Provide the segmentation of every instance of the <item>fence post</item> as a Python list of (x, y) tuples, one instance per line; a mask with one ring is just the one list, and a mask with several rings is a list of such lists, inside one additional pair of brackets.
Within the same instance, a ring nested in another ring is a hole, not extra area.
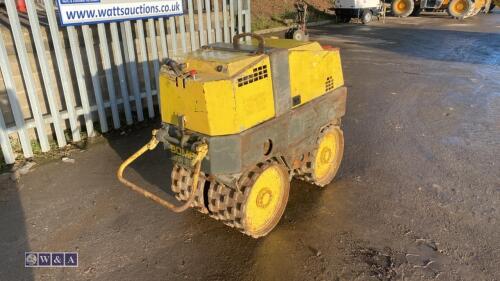
[[(5, 85), (8, 98), (10, 104), (14, 119), (20, 142), (23, 153), (25, 158), (29, 158), (33, 156), (32, 148), (30, 142), (27, 132), (27, 130), (21, 107), (17, 98), (15, 84), (12, 73), (11, 66), (9, 61), (7, 52), (5, 48), (2, 32), (0, 32), (0, 70), (2, 74)], [(6, 130), (4, 132), (7, 137)], [(9, 157), (8, 154), (5, 158)]]
[(245, 32), (251, 32), (251, 0), (246, 0), (247, 7), (246, 11), (245, 20)]
[(98, 31), (99, 42), (103, 67), (105, 73), (107, 85), (111, 108), (113, 124), (114, 128), (117, 129), (121, 127), (120, 120), (117, 105), (115, 89), (111, 63), (108, 41), (107, 39), (105, 26), (102, 23), (97, 25)]
[(222, 1), (223, 5), (222, 9), (223, 11), (223, 15), (224, 35), (224, 42), (226, 43), (230, 43), (230, 34), (228, 18), (228, 13), (229, 13), (226, 0), (224, 0)]
[(188, 10), (190, 37), (191, 45), (191, 49), (194, 50), (196, 49), (196, 38), (194, 18), (194, 13), (193, 0), (188, 0)]
[(78, 36), (76, 31), (73, 26), (69, 26), (67, 29), (72, 56), (79, 90), (86, 127), (87, 135), (91, 137), (95, 136), (93, 125), (92, 114), (90, 107), (86, 85), (85, 78), (85, 74), (83, 66), (80, 47), (78, 43)]
[(163, 61), (164, 60), (169, 57), (168, 50), (168, 46), (165, 31), (165, 22), (163, 18), (160, 18), (159, 21), (160, 37), (161, 47), (162, 53), (161, 51), (162, 57), (161, 55)]
[[(182, 49), (184, 54), (187, 53), (187, 49), (185, 24), (185, 20), (184, 16), (180, 16), (179, 18), (178, 16), (179, 22), (179, 26), (181, 37), (181, 43)], [(196, 45), (192, 45), (196, 43), (191, 43), (192, 50), (194, 50), (196, 49)]]
[[(216, 42), (220, 42), (222, 41), (221, 34), (220, 26), (219, 7), (219, 0), (214, 0), (214, 12), (215, 30), (215, 36)], [(224, 0), (223, 1), (224, 3)]]
[(230, 0), (230, 5), (229, 9), (230, 15), (230, 38), (229, 40), (231, 41), (235, 34), (235, 15), (234, 4), (234, 0)]
[(138, 121), (143, 121), (144, 119), (140, 89), (138, 78), (137, 66), (136, 62), (134, 41), (132, 37), (132, 30), (130, 21), (123, 22), (124, 29), (125, 39), (124, 43), (126, 47), (124, 48), (126, 56), (126, 61), (129, 66), (129, 71), (132, 82), (132, 90), (134, 95), (134, 99), (136, 107)]
[(75, 109), (75, 102), (73, 97), (74, 93), (70, 83), (71, 80), (68, 67), (65, 63), (65, 54), (62, 48), (61, 40), (59, 36), (59, 30), (53, 6), (52, 0), (44, 0), (45, 10), (46, 8), (46, 14), (49, 24), (50, 32), (55, 54), (61, 83), (64, 97), (68, 114), (68, 117), (72, 134), (72, 139), (75, 143), (81, 140), (80, 131), (78, 124), (77, 115)]
[(45, 129), (45, 124), (41, 110), (39, 107), (39, 102), (34, 84), (33, 71), (29, 62), (22, 30), (20, 24), (18, 15), (13, 1), (6, 1), (5, 3), (13, 36), (17, 51), (19, 62), (21, 67), (31, 109), (35, 122), (36, 129), (42, 152), (46, 152), (50, 150), (50, 146), (48, 140)]
[(12, 149), (9, 138), (6, 132), (6, 127), (5, 123), (1, 109), (0, 110), (0, 144), (4, 159), (6, 164), (13, 164), (15, 161), (15, 155)]
[(198, 31), (200, 39), (200, 47), (206, 45), (206, 38), (204, 29), (203, 18), (203, 9), (201, 0), (197, 0), (197, 4), (198, 22)]
[[(168, 20), (169, 24), (170, 36), (172, 50), (171, 50), (169, 58), (174, 56), (178, 53), (177, 46), (177, 37), (176, 26), (174, 17), (170, 17)], [(184, 40), (183, 48), (186, 49), (185, 42)]]
[(42, 76), (43, 83), (48, 103), (53, 125), (57, 140), (58, 146), (63, 147), (67, 145), (61, 119), (54, 95), (55, 95), (52, 81), (48, 67), (48, 62), (39, 24), (37, 12), (32, 0), (27, 0), (26, 5), (27, 3), (29, 21), (35, 47), (36, 51), (36, 57), (38, 61)]
[(95, 96), (97, 107), (101, 132), (104, 133), (108, 131), (108, 126), (106, 114), (102, 97), (102, 92), (95, 54), (94, 43), (93, 38), (92, 31), (88, 25), (82, 26), (82, 30), (86, 52), (87, 57), (90, 71), (91, 79)]
[(153, 118), (155, 114), (154, 109), (152, 96), (151, 89), (151, 85), (149, 69), (149, 65), (148, 61), (147, 54), (146, 42), (144, 34), (144, 26), (142, 20), (137, 20), (136, 25), (136, 32), (138, 35), (140, 54), (138, 57), (139, 61), (142, 65), (143, 71), (147, 105), (148, 109), (148, 114), (149, 118)]
[(238, 30), (238, 34), (243, 33), (243, 13), (242, 0), (237, 0), (237, 16)]
[[(151, 43), (151, 55), (153, 63), (154, 77), (155, 85), (154, 89), (156, 90), (158, 101), (158, 105), (160, 109), (160, 113), (161, 111), (161, 104), (159, 100), (159, 90), (158, 92), (159, 84), (159, 70), (160, 66), (158, 54), (157, 42), (156, 38), (155, 25), (153, 19), (149, 19), (148, 22), (148, 31), (147, 33)], [(148, 59), (147, 56), (146, 59)]]
[(133, 120), (130, 105), (128, 89), (127, 81), (123, 61), (120, 43), (118, 27), (116, 21), (110, 24), (111, 35), (112, 37), (112, 45), (114, 62), (116, 66), (118, 72), (118, 76), (123, 105), (125, 113), (126, 123), (130, 126), (133, 122)]
[[(213, 43), (212, 31), (211, 16), (211, 9), (210, 0), (205, 0), (205, 11), (207, 22), (207, 32), (208, 42), (209, 44)], [(214, 0), (216, 1), (218, 0)]]

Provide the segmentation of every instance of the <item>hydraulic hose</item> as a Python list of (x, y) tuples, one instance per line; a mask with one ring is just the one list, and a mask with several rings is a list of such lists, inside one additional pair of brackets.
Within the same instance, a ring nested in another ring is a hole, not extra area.
[(178, 213), (182, 212), (189, 208), (194, 199), (197, 192), (199, 175), (202, 161), (208, 152), (208, 147), (206, 143), (200, 143), (195, 148), (196, 152), (196, 156), (191, 163), (194, 167), (193, 185), (191, 194), (190, 194), (188, 199), (183, 205), (177, 206), (148, 191), (123, 177), (124, 170), (133, 162), (147, 151), (150, 151), (155, 149), (159, 143), (158, 139), (156, 137), (157, 130), (153, 130), (152, 135), (153, 135), (151, 140), (132, 155), (121, 164), (117, 172), (117, 177), (120, 182), (134, 191), (155, 202), (172, 211)]

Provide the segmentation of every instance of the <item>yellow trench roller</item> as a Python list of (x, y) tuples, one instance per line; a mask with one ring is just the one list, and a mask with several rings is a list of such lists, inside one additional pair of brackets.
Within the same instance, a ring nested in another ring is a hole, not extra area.
[[(161, 106), (162, 128), (154, 130), (151, 141), (125, 161), (118, 170), (118, 179), (131, 189), (175, 212), (180, 212), (191, 207), (240, 231), (255, 238), (268, 234), (278, 223), (286, 207), (290, 186), (290, 180), (294, 177), (322, 187), (330, 183), (338, 170), (342, 158), (344, 143), (340, 118), (344, 116), (347, 93), (343, 78), (339, 49), (322, 46), (316, 42), (302, 42), (290, 40), (265, 38), (251, 33), (235, 35), (232, 44), (217, 43), (209, 45), (189, 54), (183, 62), (168, 60), (162, 65), (159, 80), (159, 94)], [(170, 153), (174, 166), (172, 172), (172, 190), (182, 205), (177, 206), (125, 179), (123, 173), (127, 166), (147, 151), (155, 149), (160, 142)]]

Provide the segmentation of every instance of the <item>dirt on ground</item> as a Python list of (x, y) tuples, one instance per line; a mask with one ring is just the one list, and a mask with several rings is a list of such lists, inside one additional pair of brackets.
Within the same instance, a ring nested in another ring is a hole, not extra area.
[[(252, 16), (257, 17), (270, 17), (296, 11), (295, 10), (294, 3), (296, 3), (296, 0), (255, 0), (251, 2), (252, 6), (251, 8)], [(308, 0), (307, 3), (311, 8), (320, 11), (326, 11), (330, 9), (333, 5), (333, 0)]]
[[(296, 0), (255, 0), (251, 2), (252, 24), (252, 30), (256, 31), (266, 29), (291, 25), (296, 20), (296, 8), (295, 6)], [(333, 0), (310, 0), (306, 2), (308, 6), (307, 13), (307, 22), (314, 22), (326, 20), (334, 20), (333, 11), (331, 8), (333, 7)]]
[[(206, 216), (191, 210), (180, 214), (174, 214), (126, 189), (115, 179), (115, 171), (120, 163), (149, 139), (151, 129), (159, 123), (141, 129), (105, 135), (106, 140), (87, 149), (72, 151), (67, 160), (37, 165), (15, 182), (5, 173), (0, 180), (0, 280), (364, 280), (500, 280), (500, 11), (459, 22), (438, 14), (405, 19), (387, 18), (386, 23), (330, 25), (311, 28), (311, 38), (340, 48), (348, 94), (347, 113), (343, 121), (345, 148), (343, 163), (334, 182), (322, 189), (294, 180), (288, 205), (280, 224), (268, 236), (257, 240), (246, 236)], [(133, 165), (128, 174), (132, 179), (143, 182), (153, 189), (159, 185), (167, 198), (171, 165), (164, 151), (157, 150)], [(80, 265), (76, 268), (24, 268), (24, 251), (77, 251)]]

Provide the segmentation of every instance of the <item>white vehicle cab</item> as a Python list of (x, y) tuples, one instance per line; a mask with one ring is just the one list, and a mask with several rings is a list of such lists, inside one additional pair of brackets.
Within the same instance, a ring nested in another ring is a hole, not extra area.
[(362, 23), (366, 24), (372, 20), (373, 16), (378, 16), (382, 9), (383, 5), (382, 1), (378, 0), (334, 0), (334, 8), (337, 19), (341, 22), (347, 23), (353, 18), (361, 18)]

